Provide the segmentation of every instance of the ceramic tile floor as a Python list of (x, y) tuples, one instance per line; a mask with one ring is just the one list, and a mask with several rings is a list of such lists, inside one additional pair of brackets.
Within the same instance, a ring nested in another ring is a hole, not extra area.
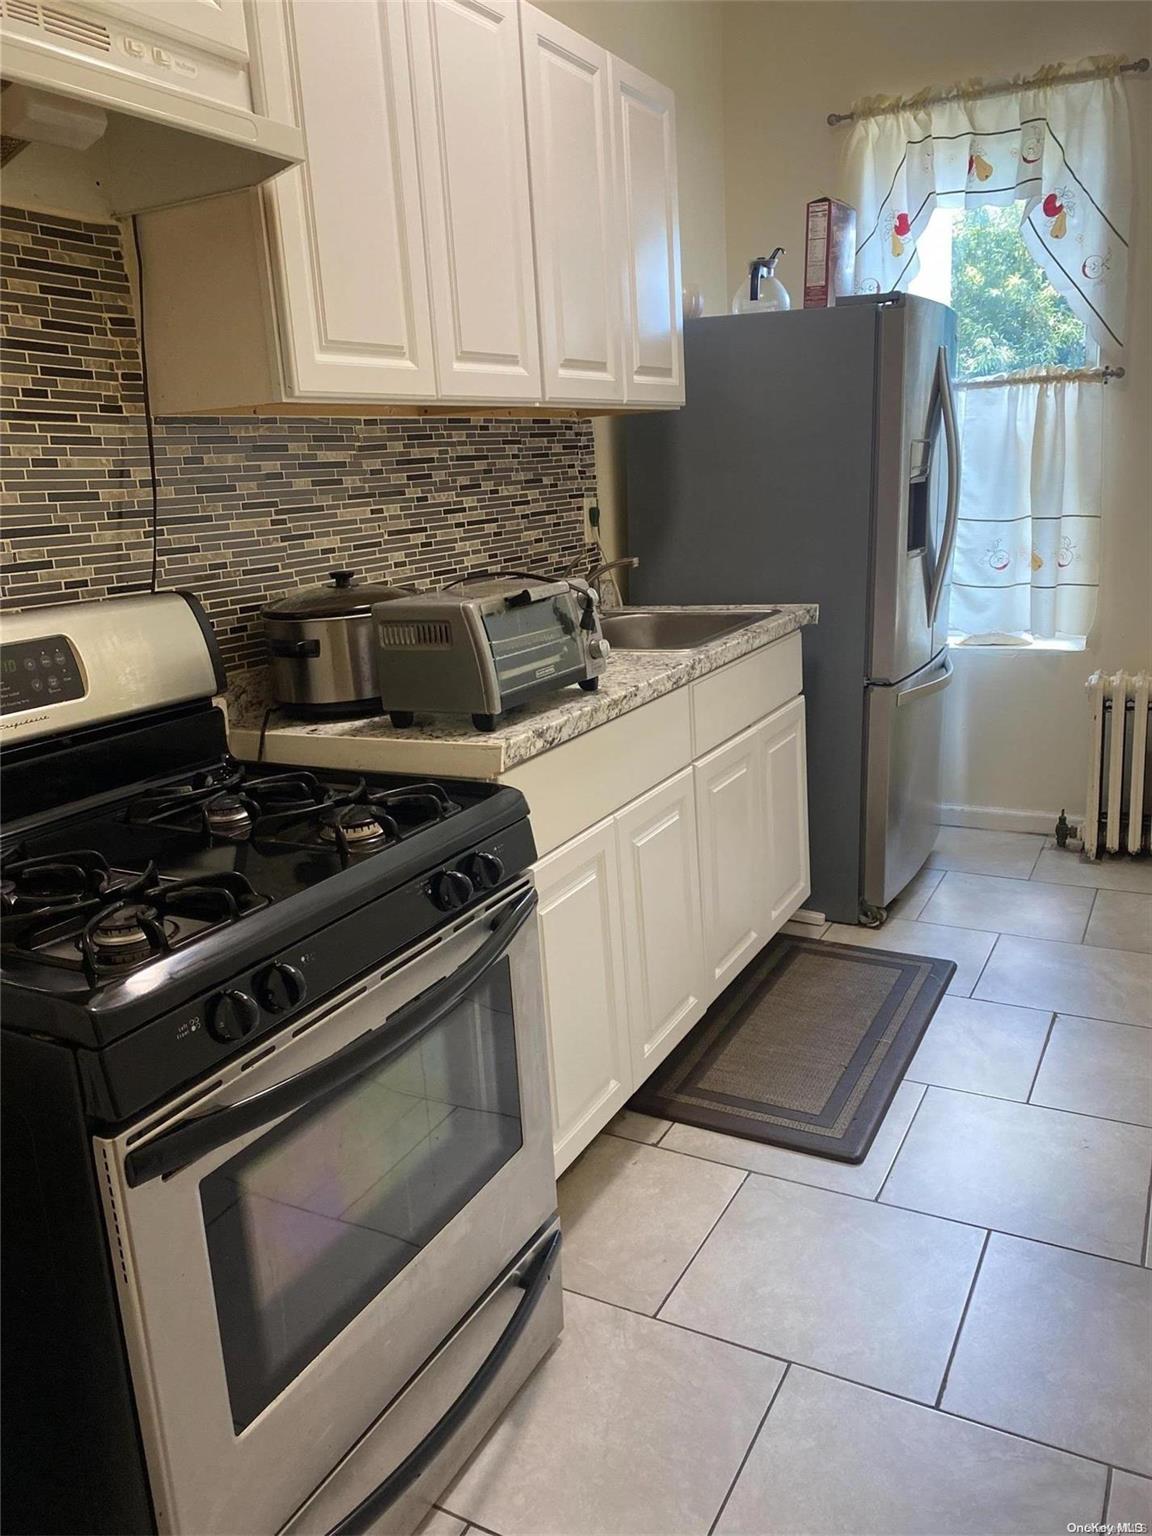
[(921, 1536), (1065, 1533), (1073, 1522), (1152, 1521), (1152, 1283), (1148, 1239), (1152, 1136), (1152, 865), (1127, 861), (1091, 866), (1035, 837), (945, 828), (929, 865), (899, 901), (885, 929), (798, 929), (836, 940), (952, 957), (959, 968), (864, 1164), (854, 1167), (624, 1112), (561, 1179), (567, 1326), (561, 1341), (442, 1500), (429, 1536), (769, 1536)]

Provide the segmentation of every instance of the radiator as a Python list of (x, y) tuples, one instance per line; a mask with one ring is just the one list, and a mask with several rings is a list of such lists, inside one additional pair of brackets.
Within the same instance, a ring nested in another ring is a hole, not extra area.
[(1098, 857), (1106, 852), (1149, 853), (1152, 833), (1152, 735), (1149, 731), (1149, 703), (1152, 678), (1147, 672), (1105, 674), (1097, 671), (1087, 682), (1092, 717), (1086, 809), (1083, 831), (1084, 850), (1087, 857)]

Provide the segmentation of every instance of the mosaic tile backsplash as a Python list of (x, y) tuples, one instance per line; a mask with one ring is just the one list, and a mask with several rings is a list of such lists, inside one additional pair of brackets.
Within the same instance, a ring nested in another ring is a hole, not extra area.
[[(566, 419), (169, 418), (156, 422), (154, 437), (159, 486), (159, 586), (190, 588), (205, 602), (230, 670), (264, 661), (259, 610), (267, 596), (324, 579), (329, 568), (353, 568), (368, 578), (432, 586), (482, 570), (512, 567), (556, 572), (583, 558), (583, 498), (596, 490), (591, 423)], [(147, 590), (152, 576), (151, 495), (138, 337), (119, 227), (4, 208), (0, 266), (4, 505), (0, 554), (0, 603), (8, 609)]]

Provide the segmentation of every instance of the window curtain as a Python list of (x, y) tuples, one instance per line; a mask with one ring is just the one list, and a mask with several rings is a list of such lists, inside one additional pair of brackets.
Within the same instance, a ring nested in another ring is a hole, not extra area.
[(976, 641), (1008, 643), (1013, 636), (1049, 639), (1089, 635), (1095, 617), (1100, 558), (1103, 386), (1094, 382), (1036, 380), (1024, 375), (988, 385), (960, 387), (956, 401), (965, 450), (950, 609), (950, 629)]
[[(846, 147), (846, 199), (857, 210), (857, 292), (905, 290), (918, 271), (917, 242), (936, 207), (955, 208), (1026, 203), (1020, 231), (1029, 251), (1100, 347), (1104, 359), (1121, 357), (1126, 340), (1129, 233), (1132, 195), (1130, 128), (1123, 76), (1114, 76), (1058, 84), (1059, 66), (1040, 81), (1023, 82), (1016, 93), (964, 100), (962, 91), (942, 102), (909, 102), (854, 121)], [(1096, 59), (1075, 67), (1081, 70), (1110, 62)], [(861, 102), (856, 111), (876, 110), (877, 102)]]

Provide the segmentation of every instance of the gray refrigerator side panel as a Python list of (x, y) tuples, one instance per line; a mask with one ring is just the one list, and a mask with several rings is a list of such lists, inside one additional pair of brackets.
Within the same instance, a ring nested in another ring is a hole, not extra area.
[(691, 321), (685, 327), (686, 406), (680, 411), (627, 419), (628, 549), (641, 560), (629, 583), (633, 602), (732, 602), (817, 601), (821, 620), (803, 633), (813, 891), (809, 905), (841, 921), (856, 922), (860, 887), (865, 678), (869, 609), (875, 325), (875, 309), (864, 307)]

